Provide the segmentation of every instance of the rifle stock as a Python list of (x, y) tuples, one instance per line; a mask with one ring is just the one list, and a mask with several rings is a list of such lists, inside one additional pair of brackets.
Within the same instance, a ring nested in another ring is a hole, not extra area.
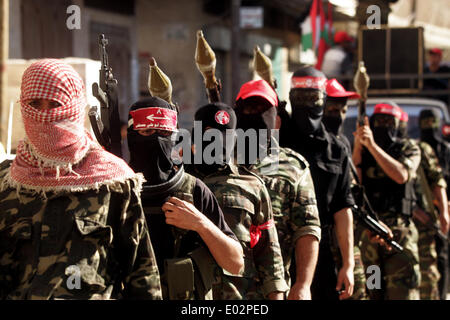
[(448, 240), (448, 237), (442, 232), (438, 224), (433, 222), (434, 220), (431, 214), (427, 212), (416, 206), (413, 211), (413, 218), (414, 218), (419, 221), (429, 230), (435, 232), (435, 234), (445, 242), (449, 241)]

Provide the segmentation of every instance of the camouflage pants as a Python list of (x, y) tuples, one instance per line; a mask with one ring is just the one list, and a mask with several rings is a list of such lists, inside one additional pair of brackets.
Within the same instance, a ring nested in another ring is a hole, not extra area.
[(435, 238), (435, 233), (426, 228), (421, 222), (414, 220), (414, 222), (417, 228), (419, 235), (418, 245), (420, 270), (421, 274), (420, 295), (420, 300), (439, 300), (439, 289), (438, 284), (440, 277), (437, 264), (437, 256)]
[(359, 246), (355, 244), (354, 249), (354, 258), (355, 262), (354, 275), (354, 288), (353, 295), (348, 300), (368, 300), (368, 296), (366, 290), (366, 276), (364, 266), (362, 262), (361, 253)]
[(371, 299), (378, 300), (419, 300), (420, 271), (419, 267), (418, 246), (418, 233), (416, 227), (412, 222), (407, 224), (402, 217), (385, 218), (383, 220), (390, 228), (394, 235), (394, 240), (398, 242), (404, 249), (402, 253), (390, 251), (383, 247), (370, 241), (366, 232), (362, 233), (361, 246), (362, 259), (364, 266), (368, 267), (372, 265), (379, 266), (381, 273), (381, 287), (367, 290)]

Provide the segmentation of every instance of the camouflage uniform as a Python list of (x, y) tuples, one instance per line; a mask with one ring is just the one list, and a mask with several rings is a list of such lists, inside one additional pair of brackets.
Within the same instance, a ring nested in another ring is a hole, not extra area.
[[(251, 248), (251, 227), (260, 226), (271, 221), (273, 217), (269, 195), (263, 181), (259, 177), (243, 168), (238, 168), (231, 163), (219, 171), (201, 178), (215, 195), (223, 211), (226, 221), (241, 243), (244, 253), (244, 269), (240, 275), (233, 275), (223, 270), (224, 275), (220, 275), (222, 279), (221, 283), (217, 284), (214, 293), (214, 299), (234, 300), (239, 299), (251, 300), (267, 298), (268, 294), (275, 291), (286, 292), (289, 288), (285, 281), (283, 263), (277, 232), (275, 226), (261, 231), (261, 237), (255, 246)], [(193, 173), (200, 176), (198, 172)]]
[(278, 156), (274, 155), (268, 156), (255, 165), (255, 170), (263, 179), (269, 192), (283, 257), (285, 269), (285, 279), (289, 286), (291, 286), (291, 281), (289, 271), (292, 259), (295, 255), (295, 248), (297, 240), (302, 236), (313, 235), (320, 241), (321, 235), (320, 221), (316, 202), (316, 198), (312, 179), (307, 161), (298, 153), (288, 148), (280, 148)]
[[(439, 300), (439, 289), (438, 284), (440, 277), (437, 264), (437, 259), (436, 244), (435, 240), (436, 232), (428, 227), (417, 219), (413, 219), (419, 233), (419, 260), (422, 279), (420, 287), (420, 296), (421, 300)], [(435, 212), (434, 206), (425, 194), (424, 185), (420, 183), (420, 179), (426, 178), (429, 188), (428, 193), (435, 188), (433, 187), (439, 186), (443, 188), (447, 187), (439, 162), (433, 150), (430, 145), (424, 142), (419, 142), (418, 144), (421, 151), (421, 158), (420, 167), (423, 169), (424, 177), (418, 171), (418, 180), (415, 187), (417, 198), (417, 205), (423, 210), (430, 213), (431, 224), (438, 224), (439, 220)]]
[[(132, 179), (109, 186), (103, 185), (97, 190), (81, 192), (69, 192), (47, 193), (46, 197), (39, 196), (23, 189), (19, 192), (15, 189), (8, 188), (0, 192), (0, 299), (99, 299), (120, 298), (161, 299), (160, 278), (147, 227), (138, 194), (140, 186)], [(6, 162), (0, 165), (0, 181), (10, 168)]]
[[(406, 197), (407, 191), (414, 179), (420, 160), (420, 151), (418, 146), (404, 139), (392, 149), (395, 155), (390, 155), (404, 165), (408, 172), (408, 182), (404, 185), (398, 185), (386, 175), (373, 158), (365, 158), (369, 152), (364, 149), (361, 167), (363, 177), (362, 181), (366, 189), (366, 193), (373, 208), (378, 213), (379, 217), (393, 232), (394, 238), (405, 250), (401, 253), (393, 251), (389, 252), (385, 247), (371, 242), (366, 232), (362, 233), (361, 246), (362, 259), (365, 267), (373, 265), (379, 266), (382, 274), (382, 290), (373, 289), (367, 291), (372, 299), (399, 300), (419, 300), (419, 292), (420, 276), (418, 250), (418, 232), (411, 219), (404, 210), (402, 205), (412, 208), (413, 198)], [(397, 198), (399, 189), (389, 189), (391, 188), (404, 188), (405, 198)]]

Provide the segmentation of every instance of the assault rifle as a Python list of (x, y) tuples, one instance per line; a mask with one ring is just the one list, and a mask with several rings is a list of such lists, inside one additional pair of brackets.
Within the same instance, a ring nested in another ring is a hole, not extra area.
[(352, 187), (352, 192), (354, 196), (356, 204), (352, 208), (354, 215), (363, 226), (370, 231), (375, 234), (380, 236), (385, 242), (398, 252), (403, 252), (403, 247), (391, 238), (390, 239), (388, 230), (382, 225), (379, 222), (377, 214), (373, 210), (366, 196), (362, 185), (357, 184)]
[(439, 226), (436, 222), (433, 222), (433, 218), (430, 213), (427, 212), (416, 206), (413, 210), (413, 217), (423, 223), (424, 226), (428, 229), (435, 232), (436, 236), (439, 237), (445, 244), (448, 240), (448, 237), (444, 234)]
[(112, 73), (112, 69), (109, 65), (108, 56), (106, 50), (106, 46), (108, 42), (103, 33), (99, 37), (99, 48), (101, 63), (101, 67), (99, 71), (99, 83), (93, 83), (92, 88), (92, 93), (100, 103), (100, 115), (97, 106), (91, 107), (88, 114), (94, 133), (99, 143), (108, 151), (120, 157), (122, 156), (121, 149), (120, 120), (118, 102), (118, 83)]

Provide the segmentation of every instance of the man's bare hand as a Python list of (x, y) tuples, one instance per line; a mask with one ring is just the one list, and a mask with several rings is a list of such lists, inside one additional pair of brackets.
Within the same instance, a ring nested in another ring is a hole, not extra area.
[(188, 202), (178, 199), (180, 198), (172, 197), (162, 206), (162, 209), (165, 214), (166, 219), (166, 223), (180, 228), (188, 230), (197, 231), (201, 228), (203, 222), (206, 217), (195, 208), (195, 206)]
[[(371, 232), (372, 231), (367, 230), (368, 235), (369, 239), (372, 243), (377, 243), (382, 246), (386, 247), (387, 250), (390, 251), (392, 250), (392, 247), (382, 238), (378, 235)], [(388, 235), (389, 239), (393, 239), (393, 234), (390, 228), (385, 224), (381, 221), (379, 219), (378, 223), (384, 227), (385, 227), (388, 232)]]
[(354, 279), (353, 270), (354, 266), (351, 266), (347, 267), (343, 267), (339, 270), (337, 282), (336, 289), (339, 293), (339, 299), (342, 300), (349, 298), (353, 293), (354, 283)]
[(372, 130), (370, 129), (368, 117), (366, 116), (364, 119), (364, 125), (360, 127), (358, 123), (357, 126), (357, 130), (353, 134), (358, 142), (364, 146), (368, 148), (374, 145), (375, 143)]
[(311, 300), (311, 292), (310, 287), (303, 286), (303, 285), (299, 283), (295, 283), (291, 288), (287, 299), (290, 300)]

